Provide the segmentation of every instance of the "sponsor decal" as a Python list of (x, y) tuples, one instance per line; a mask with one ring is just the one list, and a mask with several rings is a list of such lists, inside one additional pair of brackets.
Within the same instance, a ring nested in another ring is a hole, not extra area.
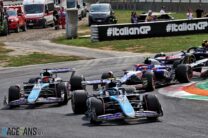
[(177, 32), (190, 31), (205, 30), (206, 27), (208, 27), (208, 22), (206, 21), (201, 21), (203, 22), (193, 23), (188, 23), (174, 24), (176, 23), (167, 24), (166, 29), (167, 32)]
[(108, 37), (113, 36), (124, 36), (135, 35), (144, 34), (148, 34), (149, 31), (151, 31), (151, 27), (149, 26), (143, 26), (139, 27), (122, 27), (124, 28), (111, 27), (107, 29), (107, 35)]
[(110, 114), (98, 116), (98, 119), (105, 120), (110, 120), (119, 119), (123, 117), (122, 113), (116, 113), (114, 114)]
[(16, 136), (14, 137), (19, 136), (43, 136), (43, 132), (39, 129), (36, 127), (2, 127), (1, 132), (1, 136), (5, 137), (12, 136)]

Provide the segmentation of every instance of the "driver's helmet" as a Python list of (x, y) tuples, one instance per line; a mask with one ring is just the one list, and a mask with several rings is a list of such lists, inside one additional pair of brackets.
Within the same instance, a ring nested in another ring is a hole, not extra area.
[(43, 72), (42, 77), (42, 81), (43, 83), (47, 83), (51, 81), (50, 80), (51, 76), (52, 76), (50, 72), (46, 71), (47, 72)]
[(160, 65), (160, 62), (158, 60), (151, 58), (146, 58), (144, 62), (144, 64), (155, 65)]
[(48, 76), (43, 76), (42, 81), (44, 83), (48, 83), (50, 79), (50, 77)]

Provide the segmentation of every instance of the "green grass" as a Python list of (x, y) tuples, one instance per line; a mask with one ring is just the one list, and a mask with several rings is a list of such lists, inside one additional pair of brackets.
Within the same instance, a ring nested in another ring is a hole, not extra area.
[(9, 56), (7, 55), (9, 52), (13, 51), (13, 50), (5, 48), (5, 45), (2, 43), (0, 43), (0, 62), (2, 62), (6, 61)]
[(26, 65), (39, 64), (50, 63), (55, 62), (72, 61), (78, 60), (89, 59), (89, 58), (74, 56), (58, 56), (49, 54), (39, 53), (35, 53), (37, 52), (28, 55), (14, 56), (9, 56), (8, 53), (12, 51), (14, 51), (13, 50), (5, 48), (5, 45), (2, 43), (0, 43), (0, 66), (11, 67), (22, 66)]
[(95, 42), (91, 42), (91, 40), (87, 38), (78, 39), (68, 40), (62, 37), (55, 40), (53, 40), (53, 42), (65, 44), (67, 45), (82, 46), (90, 48), (108, 49), (113, 50), (123, 51), (140, 52), (156, 53), (161, 52), (167, 52), (185, 50), (190, 47), (195, 46), (199, 46), (203, 40), (208, 38), (208, 34), (200, 34), (195, 35), (178, 36), (166, 37), (161, 37), (147, 38), (141, 39), (121, 40), (107, 41)]
[(8, 60), (8, 64), (5, 66), (13, 67), (27, 65), (38, 64), (51, 63), (55, 62), (72, 61), (86, 59), (86, 58), (74, 56), (59, 56), (48, 54), (34, 52), (34, 53), (27, 55), (23, 55), (15, 57), (9, 57)]

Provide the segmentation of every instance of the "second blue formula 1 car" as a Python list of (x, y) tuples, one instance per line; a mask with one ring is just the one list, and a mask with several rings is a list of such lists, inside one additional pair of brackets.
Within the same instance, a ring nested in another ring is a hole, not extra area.
[(126, 88), (122, 87), (122, 86), (118, 80), (94, 80), (92, 81), (84, 81), (83, 84), (86, 85), (101, 85), (101, 88), (98, 90), (97, 88), (97, 93), (91, 92), (93, 93), (90, 93), (86, 91), (74, 91), (72, 98), (72, 108), (75, 114), (76, 113), (84, 113), (85, 111), (85, 114), (92, 124), (99, 124), (103, 122), (103, 121), (107, 121), (121, 119), (128, 119), (145, 118), (153, 120), (156, 120), (158, 117), (163, 116), (163, 112), (162, 108), (158, 99), (155, 95), (151, 95), (147, 94), (143, 95), (132, 93), (131, 94), (127, 93)]
[[(84, 79), (83, 77), (79, 76), (75, 76), (75, 70), (70, 68), (60, 68), (56, 69), (44, 69), (44, 71), (40, 73), (40, 77), (30, 78), (28, 82), (24, 83), (23, 88), (22, 88), (18, 85), (10, 86), (8, 94), (8, 105), (11, 107), (15, 107), (21, 105), (28, 105), (42, 103), (40, 104), (58, 103), (61, 105), (65, 105), (67, 104), (69, 99), (70, 99), (71, 94), (70, 92), (75, 90), (78, 89), (84, 89), (81, 83)], [(58, 73), (66, 73), (71, 71), (71, 75), (70, 80), (65, 81), (58, 77), (57, 76)]]
[[(93, 95), (88, 97), (86, 104), (87, 104), (87, 110), (86, 115), (92, 124), (99, 124), (103, 122), (104, 121), (108, 121), (122, 119), (128, 119), (145, 118), (153, 120), (155, 120), (159, 117), (163, 116), (163, 111), (160, 103), (158, 99), (155, 95), (145, 94), (146, 95), (132, 94), (127, 94), (125, 88), (119, 87), (118, 86), (115, 81), (106, 81), (106, 85), (105, 88), (101, 89), (99, 94), (97, 95)], [(103, 81), (89, 81), (86, 83), (90, 84), (94, 84), (103, 83)]]

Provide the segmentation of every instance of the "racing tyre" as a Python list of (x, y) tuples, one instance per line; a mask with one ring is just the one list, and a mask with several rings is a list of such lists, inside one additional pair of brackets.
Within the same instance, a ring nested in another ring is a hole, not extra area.
[(41, 77), (33, 77), (35, 78), (30, 78), (28, 81), (28, 83), (32, 84), (37, 83), (40, 78)]
[(70, 80), (71, 87), (71, 91), (77, 90), (81, 90), (85, 89), (85, 87), (82, 83), (82, 81), (85, 81), (85, 78), (82, 76), (73, 76)]
[(102, 101), (100, 101), (102, 100), (94, 97), (90, 97), (87, 101), (88, 110), (90, 113), (90, 117), (89, 115), (90, 121), (90, 123), (93, 124), (99, 124), (103, 122), (101, 121), (97, 121), (97, 116), (104, 114), (104, 105)]
[(136, 88), (134, 87), (124, 87), (125, 90), (127, 94), (134, 94), (136, 92)]
[(73, 91), (72, 95), (71, 100), (72, 109), (75, 114), (82, 114), (86, 112), (87, 110), (86, 102), (88, 97), (88, 93), (84, 90), (75, 90), (77, 91)]
[(196, 57), (192, 54), (186, 54), (186, 55), (182, 61), (183, 64), (190, 64), (196, 61)]
[(12, 101), (20, 99), (20, 88), (17, 86), (10, 86), (8, 96), (8, 102), (10, 103)]
[(67, 89), (64, 83), (59, 83), (57, 86), (57, 97), (63, 98), (63, 101), (59, 103), (61, 104), (59, 105), (67, 105), (68, 101), (68, 96)]
[(107, 79), (109, 79), (113, 77), (113, 74), (110, 74), (110, 72), (104, 72), (101, 76), (101, 78), (102, 80)]
[(178, 65), (178, 66), (175, 71), (175, 76), (177, 80), (181, 83), (187, 83), (191, 81), (189, 80), (191, 80), (193, 76), (193, 72), (191, 67), (187, 65), (183, 64), (182, 64)]
[[(154, 95), (147, 94), (143, 96), (143, 106), (144, 110), (149, 111), (153, 111), (157, 112), (160, 116), (163, 116), (163, 111), (160, 103), (158, 99), (155, 95)], [(147, 119), (153, 120), (157, 120), (159, 118), (157, 117), (147, 117)]]
[(146, 72), (144, 75), (144, 77), (146, 80), (145, 90), (148, 92), (153, 91), (155, 90), (155, 86), (154, 77), (153, 73), (149, 72)]
[(188, 53), (195, 53), (197, 49), (197, 47), (192, 47), (188, 49), (187, 52)]

